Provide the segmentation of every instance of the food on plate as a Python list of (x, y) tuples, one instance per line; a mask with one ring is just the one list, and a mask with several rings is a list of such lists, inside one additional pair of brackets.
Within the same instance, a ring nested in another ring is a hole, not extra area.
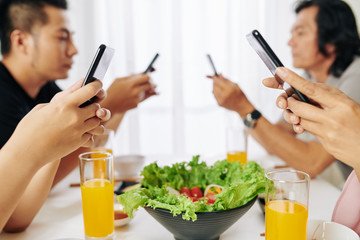
[(116, 220), (123, 219), (128, 217), (128, 215), (121, 210), (114, 210), (114, 219)]
[[(204, 162), (199, 162), (199, 156), (194, 156), (192, 161), (173, 164), (172, 166), (159, 167), (156, 162), (145, 167), (141, 173), (144, 177), (141, 183), (142, 187), (127, 192), (118, 196), (118, 200), (124, 207), (123, 211), (132, 217), (132, 212), (140, 207), (148, 206), (154, 208), (159, 208), (168, 209), (175, 216), (182, 213), (183, 219), (196, 221), (197, 217), (196, 212), (210, 212), (230, 209), (242, 206), (247, 203), (259, 194), (265, 192), (265, 178), (263, 169), (255, 162), (250, 162), (243, 164), (236, 162), (231, 163), (226, 160), (218, 161), (213, 165), (209, 166)], [(174, 195), (174, 190), (180, 193)]]

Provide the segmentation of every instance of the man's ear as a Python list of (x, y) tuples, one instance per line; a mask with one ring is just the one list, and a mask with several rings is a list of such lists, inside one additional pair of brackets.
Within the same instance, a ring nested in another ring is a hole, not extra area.
[(33, 38), (31, 34), (17, 29), (13, 31), (10, 36), (11, 43), (11, 47), (12, 51), (20, 52), (20, 53), (24, 54), (28, 54), (29, 52), (30, 47), (33, 45)]
[(335, 53), (336, 49), (335, 45), (328, 43), (326, 45), (326, 51), (329, 55), (333, 55)]

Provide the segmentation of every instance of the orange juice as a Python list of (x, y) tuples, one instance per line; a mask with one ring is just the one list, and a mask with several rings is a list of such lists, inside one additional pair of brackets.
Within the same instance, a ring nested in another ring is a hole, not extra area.
[[(94, 162), (94, 178), (102, 179), (106, 179), (106, 161), (102, 161), (100, 160)], [(100, 151), (111, 153), (109, 154), (113, 154), (113, 153), (111, 149), (99, 148), (95, 148), (90, 150), (90, 151), (95, 153), (93, 153), (91, 154), (91, 158), (100, 158), (104, 156), (99, 153), (96, 152), (102, 152)]]
[(306, 229), (308, 214), (307, 208), (303, 205), (292, 201), (284, 200), (280, 200), (276, 201), (272, 201), (267, 203), (265, 209), (265, 240), (306, 240)]
[(96, 179), (85, 182), (81, 187), (83, 213), (85, 233), (87, 237), (105, 237), (113, 233), (114, 229), (114, 225), (113, 190), (113, 184), (107, 180), (101, 179)]
[(238, 161), (243, 164), (247, 163), (247, 152), (241, 151), (231, 151), (233, 152), (228, 152), (227, 155), (227, 159), (229, 162)]

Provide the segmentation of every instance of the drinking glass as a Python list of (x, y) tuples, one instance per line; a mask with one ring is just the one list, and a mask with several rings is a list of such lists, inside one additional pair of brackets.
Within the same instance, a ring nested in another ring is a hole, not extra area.
[[(102, 152), (104, 151), (109, 153), (113, 155), (114, 138), (115, 134), (113, 130), (109, 129), (105, 129), (104, 133), (103, 134), (94, 136), (94, 143), (90, 151), (93, 152), (92, 155), (93, 158), (97, 158), (98, 152)], [(95, 165), (94, 171), (96, 171), (97, 176), (101, 177), (104, 173), (105, 167), (104, 162), (96, 162)]]
[(281, 170), (269, 170), (265, 173), (267, 184), (266, 182), (265, 209), (265, 240), (306, 240), (306, 232), (308, 213), (309, 183), (310, 178), (307, 173), (295, 170), (287, 169), (283, 169)]
[[(93, 152), (87, 152), (79, 155), (80, 182), (81, 186), (82, 202), (85, 237), (86, 240), (97, 240), (114, 239), (114, 202), (113, 181), (114, 171), (113, 158), (112, 154), (105, 152), (97, 152), (95, 157)], [(100, 175), (97, 166), (104, 166), (103, 172)]]
[(247, 163), (247, 145), (248, 135), (247, 131), (244, 126), (240, 125), (236, 126), (233, 126), (227, 127), (226, 132), (226, 140), (227, 160), (230, 162), (237, 161), (243, 164)]
[(114, 140), (114, 131), (110, 129), (105, 129), (104, 133), (103, 134), (94, 136), (94, 143), (92, 148), (91, 151), (105, 151), (110, 153), (113, 154)]

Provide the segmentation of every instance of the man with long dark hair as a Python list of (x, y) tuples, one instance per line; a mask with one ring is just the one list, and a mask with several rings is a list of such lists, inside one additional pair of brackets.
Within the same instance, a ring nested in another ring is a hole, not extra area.
[[(304, 69), (308, 79), (316, 82), (325, 83), (336, 87), (355, 100), (360, 103), (360, 81), (358, 81), (360, 74), (360, 41), (354, 15), (351, 9), (343, 0), (311, 0), (298, 2), (296, 9), (296, 20), (291, 30), (292, 36), (287, 45), (291, 46), (294, 67)], [(272, 124), (252, 105), (238, 85), (221, 76), (214, 76), (214, 86), (213, 93), (219, 105), (238, 113), (250, 129), (250, 134), (271, 154), (276, 155), (292, 167), (307, 172), (313, 177), (321, 173), (336, 160), (313, 136), (304, 140), (293, 131), (292, 126), (282, 121)], [(345, 180), (351, 171), (351, 167), (338, 162)]]

